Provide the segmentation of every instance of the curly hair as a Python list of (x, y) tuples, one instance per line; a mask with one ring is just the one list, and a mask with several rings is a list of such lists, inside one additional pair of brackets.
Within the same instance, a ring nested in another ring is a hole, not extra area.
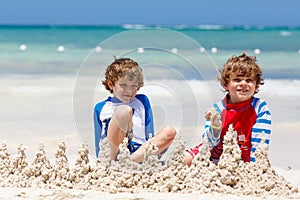
[(230, 80), (230, 75), (233, 73), (237, 73), (238, 75), (245, 76), (252, 76), (255, 78), (256, 82), (256, 89), (258, 89), (260, 85), (264, 85), (264, 80), (262, 71), (259, 66), (256, 62), (256, 57), (254, 56), (247, 56), (247, 52), (243, 52), (242, 55), (238, 56), (233, 56), (227, 60), (221, 71), (220, 69), (220, 75), (218, 79), (223, 87), (228, 85), (228, 84)]
[(129, 58), (118, 58), (120, 59), (115, 58), (115, 59), (107, 68), (105, 74), (105, 80), (102, 81), (102, 83), (108, 91), (113, 92), (109, 87), (108, 85), (108, 81), (111, 81), (113, 85), (121, 78), (125, 78), (131, 81), (132, 80), (137, 80), (138, 84), (138, 89), (142, 87), (144, 84), (142, 72), (142, 68), (138, 65), (138, 63)]

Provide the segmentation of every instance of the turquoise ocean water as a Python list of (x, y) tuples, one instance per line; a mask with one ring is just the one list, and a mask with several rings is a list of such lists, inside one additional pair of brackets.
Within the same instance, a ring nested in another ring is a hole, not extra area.
[[(63, 140), (67, 143), (69, 150), (76, 155), (78, 146), (83, 142), (87, 142), (93, 156), (93, 106), (109, 94), (101, 87), (100, 78), (105, 67), (113, 60), (113, 56), (122, 57), (130, 57), (137, 61), (143, 68), (145, 79), (145, 86), (141, 89), (151, 98), (155, 121), (155, 131), (166, 125), (171, 125), (177, 128), (179, 135), (184, 135), (188, 146), (200, 141), (203, 124), (203, 113), (212, 103), (222, 98), (224, 94), (220, 89), (216, 78), (218, 71), (231, 55), (240, 55), (244, 50), (250, 55), (255, 56), (263, 70), (266, 83), (262, 88), (259, 95), (270, 103), (274, 125), (287, 122), (298, 123), (300, 119), (299, 115), (300, 103), (300, 28), (282, 27), (252, 27), (248, 26), (234, 27), (210, 26), (184, 26), (152, 27), (125, 25), (117, 26), (5, 26), (1, 25), (0, 31), (0, 133), (2, 141), (6, 141), (10, 150), (15, 152), (18, 144), (22, 143), (29, 146), (28, 150), (33, 154), (39, 143), (44, 143), (50, 152), (54, 152), (59, 141)], [(297, 152), (296, 135), (294, 134), (285, 140), (272, 140), (273, 148), (272, 162), (281, 166), (294, 161), (286, 158), (286, 151)], [(280, 147), (284, 141), (293, 149), (282, 151)], [(274, 131), (274, 135), (286, 135)], [(296, 165), (300, 167), (299, 161)]]
[[(111, 46), (109, 51), (103, 47), (101, 47), (101, 43), (106, 42), (117, 35), (127, 31), (143, 29), (148, 27), (123, 25), (124, 26), (0, 26), (0, 75), (15, 74), (76, 74), (80, 66), (95, 47), (99, 46), (97, 58), (94, 63), (96, 65), (101, 63), (106, 64), (110, 61), (105, 60), (102, 55), (105, 54), (112, 59), (115, 54), (117, 49), (129, 47), (124, 40)], [(242, 27), (198, 26), (191, 27), (185, 26), (172, 26), (170, 27), (151, 27), (159, 29), (165, 28), (176, 32), (173, 42), (168, 41), (164, 44), (169, 35), (155, 36), (148, 34), (136, 39), (141, 40), (148, 40), (151, 45), (152, 36), (158, 38), (164, 48), (180, 54), (182, 49), (187, 50), (194, 47), (190, 45), (185, 46), (185, 41), (177, 41), (177, 32), (189, 38), (202, 47), (199, 51), (206, 50), (215, 64), (219, 67), (232, 55), (240, 55), (243, 51), (247, 51), (249, 55), (255, 55), (258, 61), (265, 73), (265, 78), (284, 79), (300, 79), (300, 28), (282, 27), (254, 27), (246, 26)], [(188, 72), (189, 68), (177, 62), (171, 58), (167, 64), (171, 66), (176, 66)], [(215, 73), (210, 73), (211, 67), (207, 67), (203, 66), (204, 73), (208, 79), (215, 77)], [(160, 57), (157, 62), (166, 55), (157, 53), (153, 53), (148, 55), (152, 61), (154, 57)], [(198, 54), (194, 53), (196, 58)], [(143, 62), (137, 58), (138, 61)]]

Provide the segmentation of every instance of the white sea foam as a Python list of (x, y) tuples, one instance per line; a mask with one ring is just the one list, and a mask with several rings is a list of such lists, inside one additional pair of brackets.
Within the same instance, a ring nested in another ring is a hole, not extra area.
[(293, 34), (289, 31), (281, 31), (280, 34), (281, 36), (286, 37), (290, 36)]
[[(103, 88), (99, 83), (94, 83), (90, 85), (84, 85), (79, 96), (74, 96), (75, 82), (75, 77), (51, 76), (53, 77), (17, 76), (3, 77), (0, 80), (0, 105), (1, 103), (0, 112), (0, 132), (2, 140), (7, 142), (9, 147), (14, 146), (22, 142), (26, 145), (31, 146), (41, 141), (52, 144), (54, 149), (58, 141), (65, 138), (72, 144), (78, 144), (86, 140), (93, 149), (93, 106), (98, 102), (106, 98), (110, 93)], [(180, 135), (184, 135), (188, 146), (195, 144), (201, 139), (201, 131), (204, 122), (203, 115), (204, 110), (211, 106), (212, 103), (217, 101), (224, 97), (224, 93), (218, 81), (179, 80), (153, 80), (149, 81), (145, 80), (145, 86), (141, 88), (140, 92), (147, 94), (152, 104), (155, 121), (155, 129), (157, 130), (166, 125), (170, 125), (176, 127)], [(298, 101), (300, 96), (300, 80), (271, 80), (267, 79), (257, 95), (267, 101), (272, 112), (272, 118), (275, 125), (280, 122), (299, 122), (300, 118), (299, 114), (300, 102)], [(79, 107), (74, 107), (74, 103), (77, 99), (79, 103)], [(77, 119), (78, 115), (83, 118)]]
[(261, 91), (266, 94), (271, 95), (286, 97), (292, 97), (296, 98), (300, 96), (300, 89), (299, 91), (300, 85), (300, 80), (287, 80), (289, 79), (279, 80), (269, 79), (265, 81), (267, 83), (261, 87)]

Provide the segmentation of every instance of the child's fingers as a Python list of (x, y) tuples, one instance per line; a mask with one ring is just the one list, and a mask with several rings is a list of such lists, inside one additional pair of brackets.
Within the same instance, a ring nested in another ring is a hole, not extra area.
[(216, 112), (212, 114), (211, 119), (210, 119), (213, 125), (216, 126), (220, 126), (222, 124), (221, 119), (221, 117), (219, 113), (217, 112)]
[(211, 108), (205, 111), (205, 118), (211, 121), (213, 125), (218, 126), (220, 126), (222, 122), (221, 121), (221, 117), (219, 113), (213, 108)]
[(205, 112), (205, 118), (209, 120), (211, 119), (212, 112), (208, 110)]
[(212, 112), (211, 119), (210, 117), (211, 121), (216, 120), (220, 120), (221, 118), (220, 114), (218, 112), (214, 112), (213, 114)]
[(205, 118), (209, 120), (210, 120), (212, 115), (214, 115), (212, 114), (216, 112), (217, 111), (213, 108), (210, 108), (206, 110), (205, 113)]

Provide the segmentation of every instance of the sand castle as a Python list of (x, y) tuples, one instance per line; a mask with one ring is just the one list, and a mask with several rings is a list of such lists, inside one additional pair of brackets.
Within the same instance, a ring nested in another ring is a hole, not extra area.
[(47, 159), (44, 147), (41, 143), (31, 164), (26, 159), (25, 149), (21, 144), (18, 148), (18, 153), (13, 157), (10, 155), (4, 142), (0, 148), (0, 187), (33, 187), (53, 189), (60, 188), (90, 190), (95, 190), (108, 193), (127, 192), (131, 193), (148, 192), (197, 193), (201, 194), (208, 193), (220, 193), (237, 195), (270, 196), (294, 198), (300, 198), (299, 188), (294, 186), (279, 175), (272, 168), (268, 158), (268, 153), (266, 149), (265, 141), (261, 141), (259, 146), (255, 153), (256, 162), (252, 163), (244, 163), (241, 159), (240, 149), (236, 141), (233, 128), (231, 126), (224, 138), (224, 150), (219, 162), (215, 164), (210, 161), (210, 153), (207, 140), (205, 139), (200, 151), (194, 159), (191, 166), (187, 167), (184, 163), (184, 158), (185, 146), (182, 138), (178, 137), (169, 151), (171, 152), (164, 162), (160, 162), (159, 158), (156, 154), (157, 149), (155, 145), (149, 141), (146, 146), (145, 160), (141, 163), (136, 163), (131, 161), (129, 152), (127, 148), (127, 140), (126, 138), (120, 146), (120, 152), (118, 156), (118, 161), (110, 161), (107, 142), (105, 139), (101, 144), (101, 152), (95, 164), (89, 163), (89, 152), (86, 145), (82, 145), (78, 151), (78, 157), (73, 168), (70, 168), (66, 152), (66, 146), (64, 142), (59, 144), (55, 155), (54, 164)]

